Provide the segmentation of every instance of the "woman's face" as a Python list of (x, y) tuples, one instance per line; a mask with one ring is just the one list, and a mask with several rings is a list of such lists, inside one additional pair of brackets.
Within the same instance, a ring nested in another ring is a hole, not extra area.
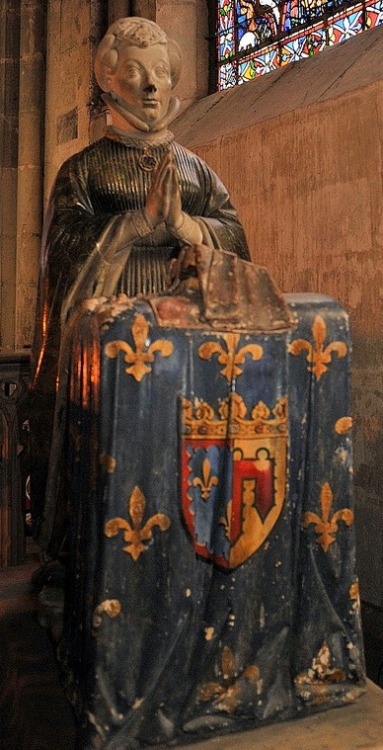
[(131, 112), (152, 126), (167, 114), (172, 86), (169, 57), (166, 46), (161, 44), (155, 44), (144, 48), (129, 45), (120, 47), (117, 67), (113, 74), (109, 75), (110, 85), (110, 91), (116, 94), (127, 104)]

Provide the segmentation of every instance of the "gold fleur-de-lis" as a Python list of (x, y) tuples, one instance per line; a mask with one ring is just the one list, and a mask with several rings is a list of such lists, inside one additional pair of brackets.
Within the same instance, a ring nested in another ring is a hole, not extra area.
[(335, 540), (335, 536), (338, 530), (338, 524), (341, 520), (348, 526), (352, 525), (354, 518), (354, 514), (351, 509), (345, 508), (335, 512), (330, 519), (330, 512), (333, 501), (333, 494), (330, 485), (326, 482), (323, 486), (321, 492), (320, 503), (322, 514), (321, 518), (315, 513), (308, 511), (303, 514), (302, 519), (302, 526), (307, 529), (310, 524), (315, 524), (315, 532), (318, 536), (317, 543), (320, 544), (324, 552), (327, 552), (330, 546)]
[(99, 326), (104, 330), (110, 329), (110, 325), (117, 316), (124, 312), (133, 308), (133, 304), (132, 299), (128, 297), (125, 293), (120, 293), (115, 297), (108, 297), (92, 298), (84, 302), (88, 309), (95, 313)]
[(307, 349), (307, 359), (309, 372), (313, 372), (318, 381), (328, 369), (328, 366), (331, 361), (331, 356), (334, 351), (340, 359), (347, 355), (347, 347), (345, 343), (340, 341), (336, 341), (330, 342), (325, 348), (324, 345), (326, 339), (327, 331), (325, 320), (318, 314), (314, 320), (312, 327), (312, 331), (314, 342), (314, 346), (308, 341), (304, 339), (298, 339), (292, 342), (289, 347), (289, 352), (296, 356)]
[(218, 478), (214, 475), (211, 474), (211, 464), (210, 460), (206, 457), (202, 463), (201, 476), (203, 478), (197, 477), (199, 476), (194, 477), (192, 484), (195, 488), (199, 486), (201, 488), (200, 493), (203, 500), (208, 500), (210, 496), (211, 491), (214, 486), (218, 485)]
[(203, 344), (199, 347), (198, 353), (201, 359), (207, 360), (211, 358), (213, 354), (217, 354), (219, 363), (225, 365), (220, 372), (229, 382), (234, 377), (241, 375), (244, 371), (238, 365), (244, 364), (246, 354), (250, 355), (254, 361), (260, 360), (263, 355), (263, 348), (257, 344), (249, 344), (242, 347), (237, 351), (240, 339), (240, 334), (227, 333), (222, 335), (226, 345), (226, 351), (217, 341), (210, 341)]
[(349, 598), (353, 601), (352, 607), (355, 612), (360, 613), (360, 606), (361, 608), (360, 599), (359, 582), (357, 578), (351, 585), (348, 592)]
[(99, 461), (100, 465), (104, 467), (105, 471), (108, 473), (113, 473), (115, 470), (117, 463), (115, 458), (105, 452), (102, 452), (99, 457)]
[(343, 683), (346, 679), (346, 675), (342, 669), (335, 667), (331, 667), (332, 657), (328, 644), (325, 641), (312, 661), (312, 668), (298, 675), (294, 679), (295, 685), (302, 698), (306, 701), (314, 699), (317, 702), (321, 702), (321, 698), (325, 693), (327, 683)]
[(244, 678), (255, 685), (260, 679), (260, 673), (259, 668), (255, 665), (248, 666), (237, 678), (235, 672), (235, 661), (234, 656), (229, 646), (224, 646), (221, 657), (221, 662), (222, 684), (215, 682), (211, 682), (207, 683), (200, 688), (197, 699), (201, 702), (205, 702), (213, 698), (217, 709), (233, 714), (240, 701), (238, 697), (241, 691), (241, 682)]
[(336, 434), (341, 435), (347, 434), (347, 432), (350, 432), (352, 428), (352, 417), (347, 416), (339, 418), (336, 422), (334, 429), (336, 433)]
[(135, 486), (128, 503), (128, 509), (132, 523), (120, 517), (116, 517), (108, 521), (104, 527), (104, 533), (108, 538), (116, 536), (119, 532), (119, 530), (123, 530), (124, 541), (127, 542), (127, 546), (123, 547), (123, 551), (131, 555), (134, 561), (138, 559), (142, 552), (144, 552), (149, 548), (143, 543), (151, 541), (153, 535), (152, 528), (157, 525), (163, 532), (170, 527), (171, 520), (167, 515), (160, 513), (154, 515), (142, 526), (143, 517), (146, 504), (145, 498), (138, 486)]
[(147, 364), (153, 362), (155, 353), (158, 352), (164, 357), (169, 357), (173, 352), (174, 347), (172, 342), (162, 339), (155, 341), (147, 347), (147, 340), (149, 328), (149, 323), (141, 313), (136, 315), (131, 330), (135, 346), (134, 350), (127, 342), (120, 340), (115, 340), (107, 343), (105, 347), (105, 353), (108, 358), (116, 358), (120, 351), (125, 352), (124, 361), (130, 365), (125, 369), (126, 373), (132, 375), (139, 383), (145, 375), (151, 371), (151, 367)]
[(112, 619), (117, 617), (121, 612), (121, 604), (119, 600), (115, 599), (107, 599), (97, 606), (94, 611), (92, 620), (93, 628), (95, 629), (99, 628), (102, 622), (102, 614), (104, 613), (108, 615), (108, 617)]

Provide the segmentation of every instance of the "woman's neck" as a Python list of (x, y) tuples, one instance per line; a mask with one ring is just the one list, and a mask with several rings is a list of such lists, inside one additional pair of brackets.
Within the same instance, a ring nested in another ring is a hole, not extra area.
[(167, 126), (175, 118), (178, 113), (180, 104), (179, 100), (174, 97), (170, 99), (168, 110), (166, 114), (162, 119), (150, 124), (138, 116), (129, 107), (123, 100), (112, 93), (103, 94), (103, 98), (107, 105), (111, 116), (113, 127), (129, 136), (140, 139), (150, 138), (150, 140), (161, 140), (167, 133)]

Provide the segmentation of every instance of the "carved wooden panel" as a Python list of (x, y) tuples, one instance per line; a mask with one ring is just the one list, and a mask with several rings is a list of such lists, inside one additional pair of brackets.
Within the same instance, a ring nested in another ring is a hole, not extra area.
[(22, 468), (22, 460), (25, 449), (21, 442), (20, 436), (23, 419), (23, 404), (25, 400), (29, 375), (29, 353), (23, 352), (0, 353), (0, 567), (3, 568), (23, 562), (25, 550), (24, 515), (24, 491), (25, 479)]

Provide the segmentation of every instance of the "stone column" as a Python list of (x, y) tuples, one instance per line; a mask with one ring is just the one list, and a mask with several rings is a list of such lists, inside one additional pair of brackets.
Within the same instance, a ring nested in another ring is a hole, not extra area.
[(0, 210), (0, 350), (12, 351), (15, 345), (16, 287), (16, 241), (17, 207), (18, 127), (19, 60), (20, 1), (16, 0), (0, 0), (0, 191), (1, 195)]
[[(181, 78), (176, 92), (181, 101), (182, 109), (186, 109), (192, 103), (208, 94), (208, 10), (206, 0), (156, 0), (156, 21), (170, 37), (175, 39), (181, 46), (183, 54), (183, 69)], [(147, 3), (137, 1), (136, 7)]]
[(112, 24), (112, 23), (120, 18), (125, 17), (131, 16), (136, 14), (132, 6), (132, 0), (109, 0), (108, 5), (108, 25)]
[(140, 16), (156, 22), (157, 5), (156, 0), (134, 0), (133, 5), (132, 11), (132, 15)]
[(36, 290), (41, 240), (43, 187), (44, 95), (45, 14), (43, 0), (21, 0), (20, 12), (20, 69), (19, 112), (17, 227), (15, 344), (17, 349), (22, 349), (31, 344), (33, 332), (33, 317), (31, 313), (35, 306)]

